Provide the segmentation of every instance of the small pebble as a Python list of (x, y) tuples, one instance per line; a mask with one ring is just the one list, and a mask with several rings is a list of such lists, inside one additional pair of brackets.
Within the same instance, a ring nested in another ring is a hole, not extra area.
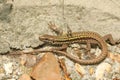
[(110, 72), (112, 68), (112, 66), (108, 63), (104, 63), (106, 62), (99, 64), (96, 69), (95, 74), (96, 80), (101, 80), (104, 76), (104, 74), (105, 72), (110, 73)]
[(9, 62), (9, 63), (2, 64), (5, 65), (3, 67), (5, 71), (6, 75), (7, 75), (13, 72), (13, 66), (12, 68), (13, 64), (14, 63)]
[(85, 70), (84, 67), (83, 67), (77, 63), (76, 62), (75, 67), (76, 71), (81, 75), (82, 78), (85, 74)]

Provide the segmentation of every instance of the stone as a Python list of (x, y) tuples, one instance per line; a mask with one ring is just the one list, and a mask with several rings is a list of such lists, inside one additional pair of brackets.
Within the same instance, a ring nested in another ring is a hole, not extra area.
[(82, 78), (85, 74), (85, 70), (84, 67), (83, 67), (77, 63), (76, 62), (75, 67), (76, 71), (81, 75)]
[(104, 63), (106, 62), (99, 64), (96, 69), (95, 74), (96, 80), (101, 80), (104, 76), (105, 74), (103, 73), (110, 73), (110, 72), (112, 68), (112, 66), (108, 63)]
[(94, 68), (90, 67), (92, 68), (89, 68), (89, 71), (90, 75), (94, 74)]
[(13, 72), (13, 63), (9, 62), (9, 63), (2, 64), (5, 65), (3, 67), (5, 71), (6, 75), (7, 75)]
[(32, 72), (31, 73), (31, 77), (36, 80), (63, 80), (60, 78), (62, 78), (59, 65), (57, 58), (51, 53), (46, 53), (41, 59), (38, 63), (39, 64), (36, 64), (33, 68)]
[(28, 74), (22, 74), (20, 78), (17, 80), (32, 80)]
[(109, 53), (109, 56), (108, 57), (114, 61), (120, 62), (120, 54), (115, 53), (117, 54), (113, 53)]
[(37, 60), (35, 55), (28, 54), (24, 54), (20, 56), (21, 60), (20, 62), (23, 66), (24, 65), (28, 67), (31, 67), (35, 65)]

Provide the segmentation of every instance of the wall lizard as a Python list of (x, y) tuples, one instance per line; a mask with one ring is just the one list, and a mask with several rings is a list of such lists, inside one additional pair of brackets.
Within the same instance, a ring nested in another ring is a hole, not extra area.
[[(80, 32), (72, 32), (70, 28), (67, 25), (68, 31), (68, 33), (63, 35), (62, 34), (63, 31), (62, 31), (56, 27), (56, 25), (51, 22), (48, 24), (50, 29), (54, 31), (57, 35), (58, 36), (47, 35), (43, 35), (39, 37), (39, 41), (40, 40), (51, 45), (62, 45), (65, 47), (61, 48), (63, 47), (56, 49), (53, 48), (53, 50), (47, 50), (49, 51), (57, 53), (62, 54), (65, 56), (66, 56), (72, 60), (78, 63), (85, 65), (93, 64), (97, 64), (104, 60), (106, 57), (108, 53), (107, 46), (106, 40), (107, 41), (111, 44), (113, 45), (118, 44), (120, 43), (120, 40), (116, 41), (114, 41), (111, 34), (109, 34), (103, 37), (97, 33), (95, 32), (86, 31)], [(90, 43), (93, 43), (98, 44), (98, 45), (101, 49), (102, 50), (100, 55), (93, 59), (87, 60), (83, 60), (75, 57), (70, 54), (67, 54), (67, 52), (59, 51), (62, 49), (67, 48), (63, 45), (67, 45), (65, 44), (69, 45), (74, 43), (86, 43), (87, 45), (88, 50), (90, 50), (91, 47)]]
[(105, 41), (98, 33), (92, 32), (86, 31), (88, 32), (78, 32), (70, 33), (73, 35), (70, 37), (69, 38), (67, 34), (66, 34), (58, 36), (47, 35), (43, 35), (39, 37), (40, 40), (46, 42), (44, 43), (48, 43), (52, 45), (62, 45), (66, 44), (68, 45), (74, 43), (83, 43), (88, 41), (92, 41), (92, 40), (96, 42), (97, 42), (97, 45), (98, 43), (101, 48), (102, 52), (98, 57), (94, 58), (96, 59), (87, 60), (77, 59), (79, 58), (73, 57), (73, 56), (62, 51), (54, 50), (52, 51), (58, 53), (63, 54), (76, 62), (80, 63), (81, 64), (87, 65), (88, 64), (95, 64), (99, 63), (105, 59), (108, 53), (107, 49), (107, 45)]

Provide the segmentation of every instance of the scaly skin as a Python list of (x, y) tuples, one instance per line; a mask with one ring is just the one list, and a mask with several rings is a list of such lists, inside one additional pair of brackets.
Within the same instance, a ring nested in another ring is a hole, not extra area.
[(106, 43), (102, 37), (98, 34), (94, 32), (90, 32), (89, 31), (85, 32), (77, 32), (71, 33), (71, 37), (70, 35), (69, 38), (67, 34), (59, 36), (44, 35), (39, 37), (40, 40), (50, 44), (53, 45), (58, 45), (69, 44), (67, 45), (74, 43), (84, 43), (88, 41), (93, 41), (93, 44), (95, 40), (95, 44), (97, 41), (97, 43), (101, 48), (102, 51), (100, 55), (97, 57), (93, 59), (87, 60), (78, 59), (78, 58), (71, 56), (73, 55), (67, 54), (66, 53), (66, 52), (54, 50), (52, 51), (54, 52), (62, 54), (68, 57), (74, 61), (76, 62), (84, 65), (97, 64), (104, 60), (106, 57), (108, 53), (107, 51), (107, 47)]

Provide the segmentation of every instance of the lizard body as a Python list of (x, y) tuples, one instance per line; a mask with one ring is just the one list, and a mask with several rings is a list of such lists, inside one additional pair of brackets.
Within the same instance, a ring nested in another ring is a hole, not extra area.
[(90, 41), (94, 40), (93, 41), (97, 42), (97, 45), (98, 43), (102, 51), (100, 52), (102, 52), (99, 56), (94, 59), (86, 60), (79, 59), (75, 57), (71, 56), (73, 55), (67, 54), (65, 52), (54, 50), (52, 51), (54, 52), (62, 54), (68, 57), (76, 62), (80, 63), (81, 64), (87, 65), (91, 64), (95, 64), (99, 63), (105, 59), (108, 53), (107, 49), (107, 45), (105, 41), (99, 34), (95, 32), (91, 32), (87, 31), (88, 32), (75, 32), (71, 33), (71, 36), (69, 36), (66, 34), (58, 36), (46, 35), (40, 36), (39, 39), (44, 42), (47, 43), (51, 44), (52, 45), (60, 45), (69, 44), (67, 45), (74, 43), (84, 43), (90, 40)]

